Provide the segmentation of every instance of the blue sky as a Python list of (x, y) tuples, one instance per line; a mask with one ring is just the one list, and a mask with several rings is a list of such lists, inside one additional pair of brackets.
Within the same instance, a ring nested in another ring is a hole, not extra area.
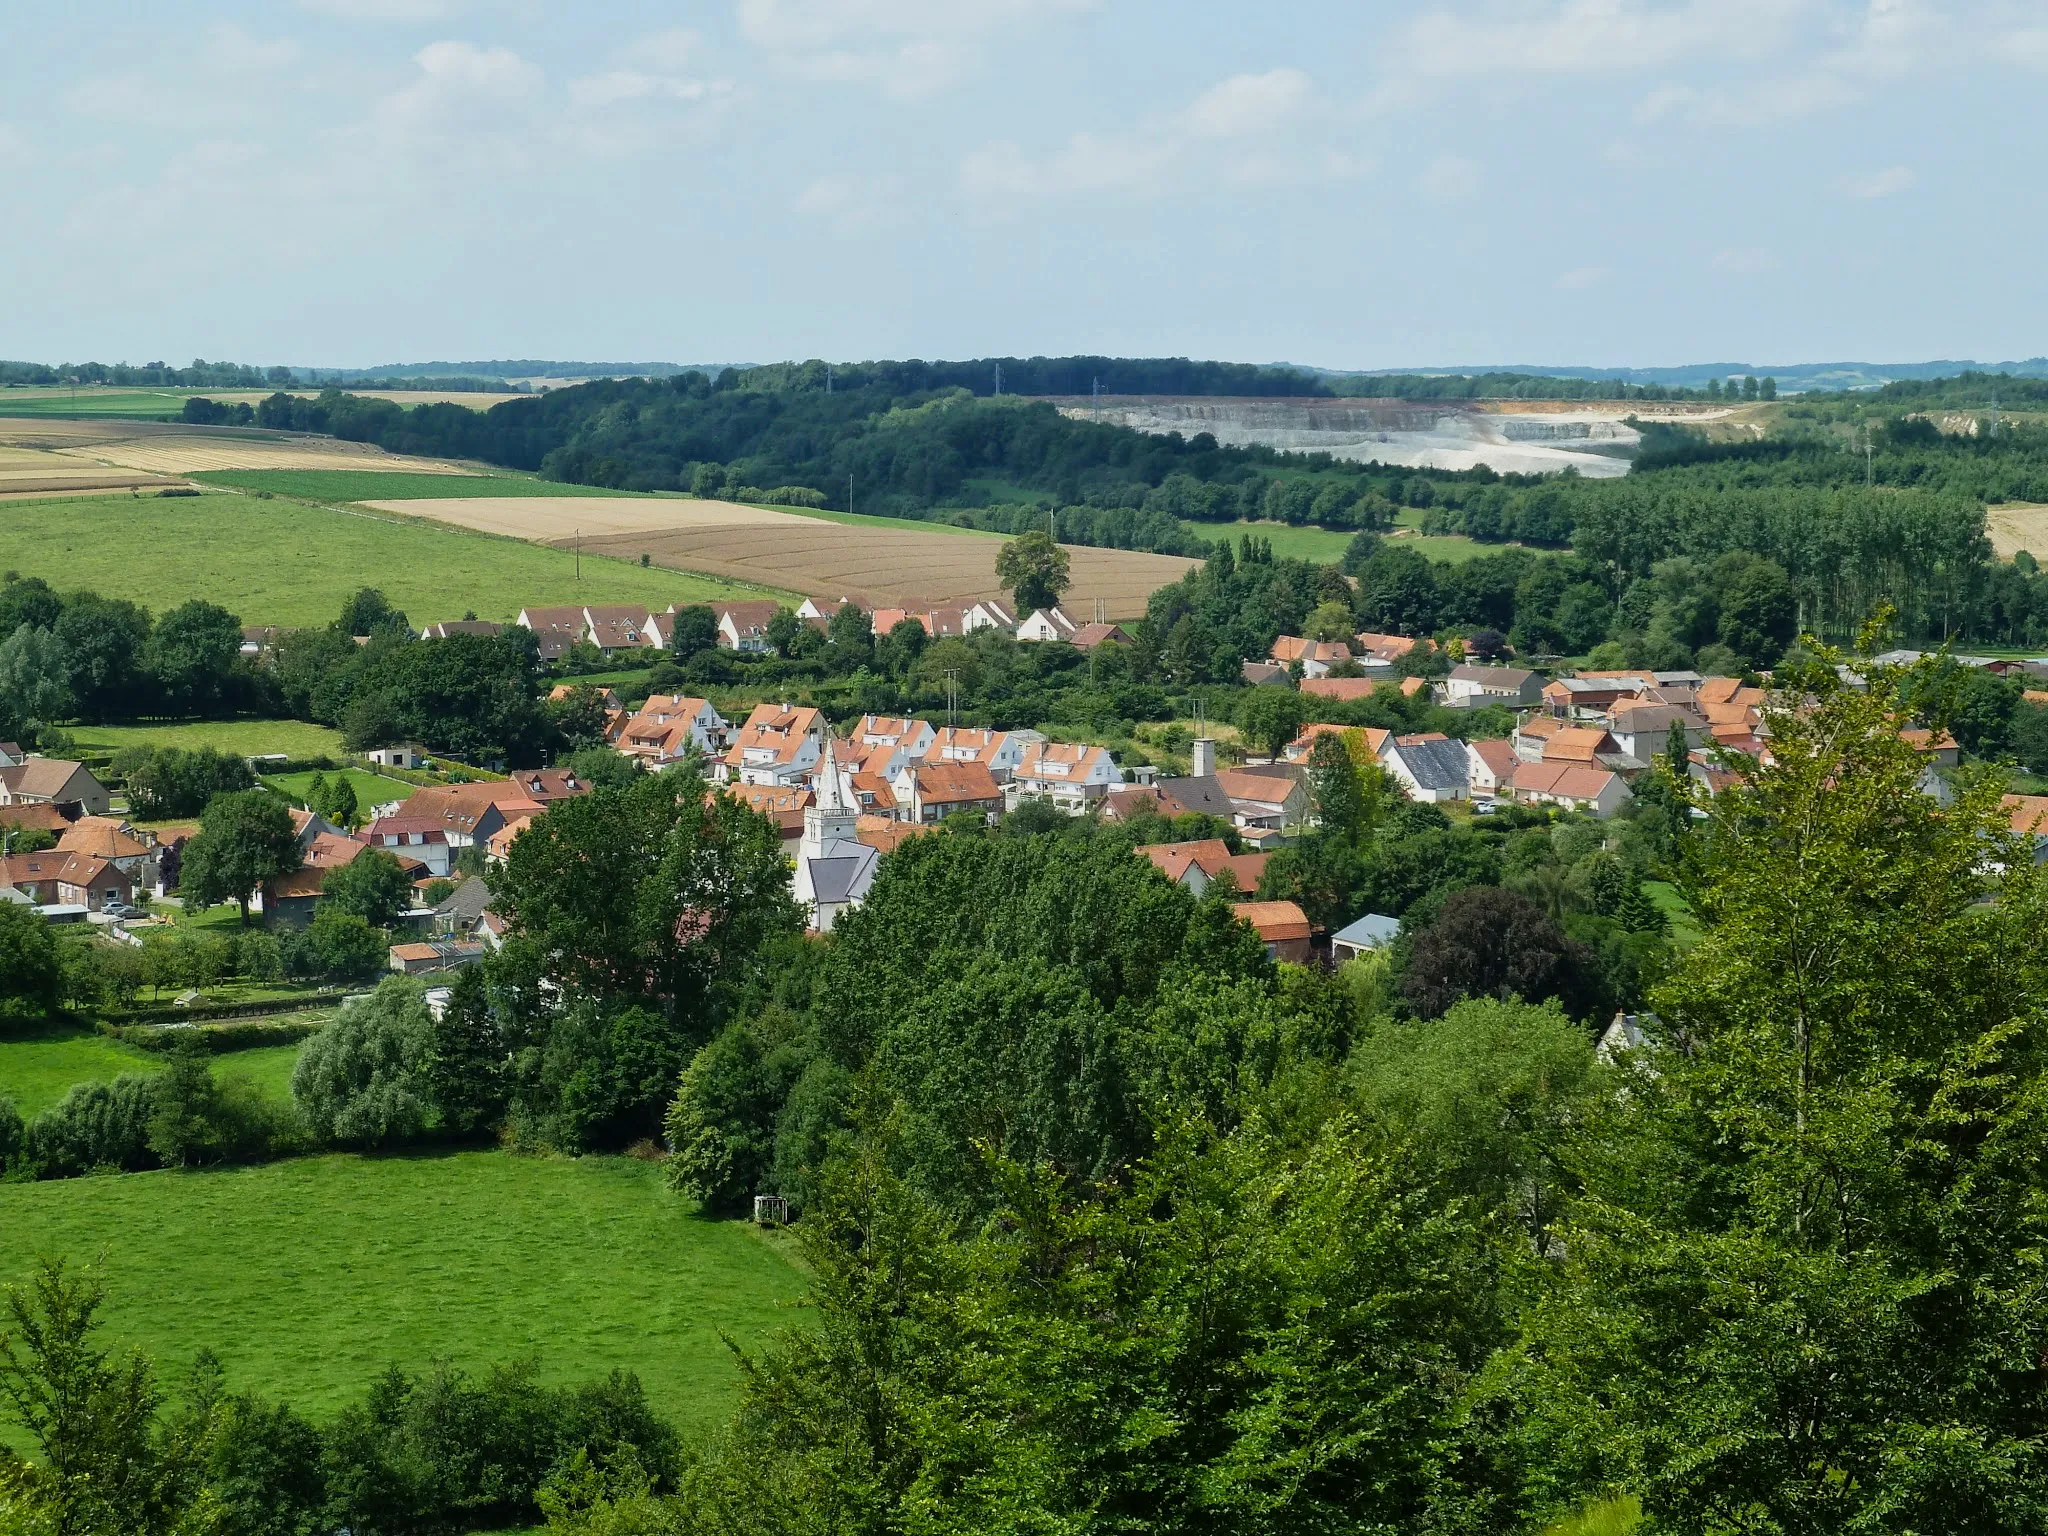
[(2048, 221), (2048, 4), (1911, 0), (1173, 0), (584, 0), (290, 0), (103, 4), (10, 6), (0, 69), (0, 357), (352, 364), (471, 357), (709, 360), (1056, 353), (1173, 354), (1352, 367), (1505, 362), (1608, 365), (2027, 356), (2048, 352), (2048, 290), (2037, 278)]

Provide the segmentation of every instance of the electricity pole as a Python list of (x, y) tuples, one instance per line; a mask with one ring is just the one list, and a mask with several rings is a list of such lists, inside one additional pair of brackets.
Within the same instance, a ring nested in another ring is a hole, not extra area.
[(1000, 398), (1002, 391), (1002, 370), (999, 362), (994, 365), (994, 396)]
[(580, 526), (575, 530), (575, 579), (580, 584)]

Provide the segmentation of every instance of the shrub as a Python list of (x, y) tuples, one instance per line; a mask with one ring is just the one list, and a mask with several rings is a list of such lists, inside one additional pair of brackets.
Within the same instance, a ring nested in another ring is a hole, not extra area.
[(3, 1176), (13, 1168), (22, 1153), (26, 1132), (26, 1127), (12, 1099), (0, 1094), (0, 1176)]
[(57, 943), (44, 920), (29, 908), (0, 899), (0, 1033), (5, 1033), (9, 1019), (46, 1017), (57, 1008), (64, 975)]
[(423, 984), (413, 978), (391, 977), (382, 982), (370, 998), (347, 1009), (307, 1044), (293, 1069), (292, 1097), (310, 1131), (320, 1139), (371, 1148), (418, 1135), (427, 1127), (430, 1099), (421, 1075), (431, 1043), (432, 1027), (425, 1004)]
[(340, 980), (366, 980), (384, 968), (389, 950), (382, 935), (360, 916), (335, 910), (318, 911), (311, 923), (291, 939), (282, 957), (286, 971), (295, 977)]
[(202, 1046), (188, 1044), (174, 1056), (168, 1069), (154, 1083), (155, 1110), (148, 1127), (148, 1145), (157, 1158), (168, 1167), (256, 1161), (270, 1155), (285, 1128), (257, 1087), (241, 1078), (215, 1079)]
[(63, 1177), (104, 1169), (135, 1171), (156, 1165), (150, 1146), (150, 1127), (156, 1108), (153, 1077), (124, 1073), (112, 1081), (75, 1084), (58, 1104), (38, 1115), (27, 1127), (20, 1163), (40, 1178)]

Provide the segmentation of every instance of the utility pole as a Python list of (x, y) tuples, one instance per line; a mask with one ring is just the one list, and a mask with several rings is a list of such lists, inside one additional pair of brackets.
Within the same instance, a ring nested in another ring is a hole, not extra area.
[(580, 526), (575, 530), (575, 579), (580, 584)]
[(1874, 445), (1871, 438), (1867, 421), (1865, 427), (1866, 488), (1874, 486)]
[(948, 727), (949, 731), (957, 727), (958, 669), (949, 669), (943, 674), (946, 683), (947, 693)]
[(847, 509), (850, 514), (854, 512), (854, 475), (850, 471), (849, 476), (848, 505)]
[(827, 388), (826, 392), (828, 396), (833, 393), (834, 371), (832, 366), (828, 364), (827, 381)]
[(1002, 392), (1002, 371), (1001, 366), (998, 361), (994, 367), (994, 396), (1000, 399)]
[(1100, 402), (1100, 383), (1099, 376), (1093, 378), (1092, 389), (1092, 418), (1099, 422)]

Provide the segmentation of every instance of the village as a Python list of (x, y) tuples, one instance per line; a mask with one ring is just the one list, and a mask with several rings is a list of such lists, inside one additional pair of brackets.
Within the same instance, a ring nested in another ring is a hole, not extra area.
[[(637, 771), (695, 765), (710, 787), (768, 818), (779, 830), (795, 894), (819, 934), (868, 895), (882, 858), (909, 838), (943, 829), (991, 827), (1027, 807), (1067, 817), (1194, 819), (1218, 835), (1137, 847), (1169, 880), (1201, 896), (1218, 886), (1277, 959), (1331, 963), (1394, 939), (1399, 920), (1367, 911), (1328, 931), (1292, 901), (1260, 898), (1270, 855), (1317, 822), (1307, 765), (1320, 737), (1335, 736), (1355, 765), (1375, 768), (1410, 801), (1486, 817), (1511, 804), (1606, 821), (1628, 812), (1635, 782), (1659, 762), (1686, 775), (1704, 802), (1770, 754), (1764, 686), (1687, 671), (1568, 671), (1555, 676), (1501, 662), (1457, 662), (1434, 679), (1398, 670), (1424, 639), (1365, 631), (1344, 642), (1278, 636), (1267, 655), (1242, 662), (1245, 684), (1297, 691), (1307, 713), (1334, 713), (1387, 687), (1409, 697), (1425, 689), (1449, 712), (1504, 708), (1516, 722), (1508, 736), (1411, 733), (1313, 719), (1275, 756), (1251, 755), (1241, 741), (1196, 736), (1186, 775), (1120, 764), (1104, 746), (1056, 741), (1038, 729), (997, 730), (911, 716), (862, 715), (836, 727), (819, 708), (767, 701), (730, 720), (706, 697), (658, 692), (630, 709), (612, 688), (600, 689), (606, 745)], [(391, 971), (429, 975), (473, 964), (503, 937), (489, 898), (489, 875), (535, 818), (593, 785), (559, 765), (418, 787), (407, 797), (365, 807), (361, 825), (340, 825), (313, 807), (293, 807), (298, 866), (255, 891), (250, 905), (266, 924), (303, 928), (320, 910), (328, 877), (373, 849), (396, 860), (414, 892), (387, 952)], [(138, 825), (88, 767), (0, 743), (0, 838), (39, 845), (0, 856), (0, 899), (32, 907), (52, 923), (90, 923), (129, 943), (177, 911), (181, 855), (197, 824)], [(607, 658), (671, 647), (677, 609), (522, 608), (516, 624), (533, 632), (543, 662), (558, 664), (587, 646)], [(912, 621), (933, 638), (987, 629), (1084, 650), (1131, 643), (1121, 626), (1041, 608), (1019, 622), (1001, 603), (984, 602), (953, 610), (862, 610), (878, 634)], [(784, 608), (769, 601), (713, 604), (719, 648), (759, 654)], [(1934, 792), (1961, 755), (1952, 736), (1912, 731)], [(363, 754), (366, 767), (404, 771), (429, 767), (425, 749), (403, 742)], [(2048, 797), (2007, 795), (2015, 830), (2048, 829)], [(424, 638), (499, 630), (471, 619), (426, 625)], [(795, 619), (822, 630), (839, 605), (806, 600)], [(1962, 658), (1996, 671), (2043, 664)], [(268, 632), (247, 632), (244, 652), (260, 655)], [(557, 701), (581, 686), (570, 677), (552, 686)]]

